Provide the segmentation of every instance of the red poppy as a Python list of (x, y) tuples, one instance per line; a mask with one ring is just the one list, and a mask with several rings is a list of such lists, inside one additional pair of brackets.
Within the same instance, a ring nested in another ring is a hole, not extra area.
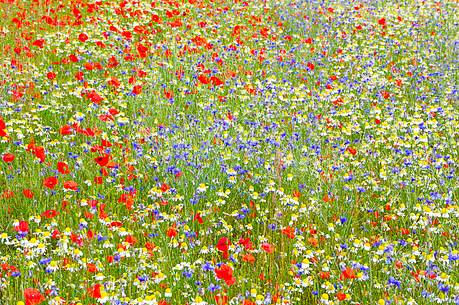
[(386, 91), (384, 91), (384, 90), (380, 92), (382, 96), (384, 99), (388, 99), (390, 97), (390, 93)]
[(210, 80), (209, 79), (206, 75), (202, 74), (198, 76), (198, 80), (203, 84), (209, 84)]
[(43, 39), (38, 39), (34, 41), (32, 45), (35, 46), (40, 47), (38, 48), (43, 48), (45, 43), (45, 40)]
[(118, 228), (123, 226), (123, 223), (118, 221), (114, 221), (110, 223), (109, 225), (110, 229), (112, 227), (118, 227)]
[(97, 117), (101, 120), (101, 121), (106, 122), (109, 120), (112, 121), (114, 120), (113, 116), (112, 116), (108, 114), (102, 114)]
[(337, 293), (337, 299), (340, 301), (342, 301), (346, 299), (346, 294), (342, 292), (338, 292), (340, 293)]
[(264, 37), (267, 38), (269, 34), (269, 29), (266, 27), (265, 27), (260, 30), (260, 34)]
[(120, 82), (118, 78), (114, 77), (111, 78), (107, 81), (110, 86), (117, 88), (119, 87), (121, 83)]
[(85, 69), (91, 71), (94, 69), (94, 64), (89, 62), (88, 62), (84, 64)]
[(57, 168), (59, 172), (59, 173), (64, 174), (69, 174), (70, 172), (69, 168), (67, 163), (63, 162), (58, 162), (57, 164)]
[(255, 261), (255, 257), (251, 254), (245, 254), (244, 256), (243, 254), (242, 261), (250, 263), (254, 263)]
[(130, 235), (129, 235), (125, 237), (125, 242), (129, 243), (131, 246), (135, 244), (137, 241), (137, 240), (134, 236)]
[(213, 76), (211, 76), (210, 79), (210, 83), (215, 86), (219, 86), (223, 84), (223, 82), (220, 78)]
[(282, 234), (286, 235), (289, 238), (293, 239), (295, 236), (295, 230), (291, 227), (289, 226), (287, 227), (282, 230)]
[(261, 246), (263, 250), (267, 253), (273, 253), (274, 251), (274, 246), (268, 243), (263, 243)]
[(310, 245), (314, 247), (317, 247), (319, 243), (319, 240), (318, 239), (313, 237), (309, 237), (307, 240)]
[(133, 87), (132, 93), (136, 95), (139, 95), (142, 91), (142, 86), (138, 85), (137, 85)]
[(7, 153), (3, 155), (2, 158), (4, 162), (9, 163), (13, 162), (15, 158), (15, 156), (13, 154)]
[(75, 78), (80, 81), (84, 79), (84, 73), (81, 71), (79, 71), (75, 74)]
[(88, 40), (88, 35), (84, 33), (79, 34), (79, 38), (78, 36), (79, 41), (84, 43), (85, 42)]
[(200, 214), (201, 213), (196, 213), (194, 219), (194, 220), (198, 221), (199, 224), (202, 224), (203, 222), (203, 220)]
[(41, 217), (45, 218), (49, 218), (49, 219), (54, 217), (58, 215), (59, 213), (55, 210), (49, 210), (45, 211), (45, 212), (41, 214)]
[(0, 137), (2, 137), (7, 136), (6, 129), (6, 125), (2, 117), (0, 115)]
[(89, 263), (87, 263), (87, 271), (91, 273), (96, 273), (98, 270), (95, 264)]
[(58, 181), (59, 180), (55, 177), (51, 176), (44, 179), (43, 184), (46, 188), (53, 189), (57, 185)]
[(32, 153), (41, 161), (39, 162), (44, 162), (46, 158), (46, 154), (44, 148), (40, 146), (35, 146), (34, 143), (31, 147)]
[(87, 93), (87, 99), (88, 97), (91, 101), (92, 102), (96, 104), (100, 104), (100, 102), (104, 99), (94, 90), (90, 91), (92, 92)]
[(109, 111), (109, 112), (111, 115), (115, 115), (119, 114), (119, 110), (118, 110), (114, 108), (110, 108)]
[(30, 199), (34, 197), (34, 196), (33, 192), (29, 189), (24, 189), (23, 192), (23, 194), (25, 197)]
[(170, 238), (177, 236), (177, 231), (175, 227), (173, 226), (174, 227), (170, 227), (167, 231), (167, 236)]
[(83, 239), (81, 235), (78, 235), (74, 233), (71, 233), (70, 238), (72, 241), (73, 242), (78, 245), (81, 246), (84, 244)]
[(95, 158), (94, 161), (100, 166), (106, 166), (108, 164), (109, 160), (109, 155), (105, 154), (104, 156), (100, 156)]
[(30, 288), (28, 288), (24, 290), (25, 305), (37, 305), (41, 303), (45, 300), (44, 296), (36, 289)]
[(152, 21), (156, 23), (161, 23), (161, 19), (158, 15), (154, 14), (152, 16)]
[(29, 230), (29, 226), (27, 221), (20, 221), (18, 225), (14, 227), (15, 231), (20, 232), (27, 233)]
[(95, 284), (95, 285), (87, 289), (89, 296), (91, 296), (93, 298), (101, 298), (101, 292), (100, 287), (101, 289), (101, 284)]
[(221, 237), (216, 246), (217, 249), (222, 252), (227, 253), (229, 249), (230, 242), (228, 238), (226, 237)]
[(330, 272), (320, 272), (319, 275), (321, 279), (329, 279), (330, 277)]
[(356, 277), (355, 271), (351, 268), (348, 267), (344, 270), (343, 270), (340, 276), (340, 280), (347, 279), (355, 279)]
[(70, 130), (72, 130), (71, 126), (67, 125), (65, 125), (61, 127), (60, 130), (60, 134), (63, 135), (68, 135), (72, 133), (72, 131)]
[(78, 57), (76, 55), (73, 54), (69, 55), (69, 57), (70, 61), (76, 63), (74, 62), (78, 62)]
[(149, 51), (148, 47), (145, 46), (140, 43), (137, 46), (137, 50), (139, 54), (139, 57), (143, 58), (147, 57), (147, 52)]
[(217, 278), (219, 279), (223, 279), (229, 287), (235, 283), (235, 279), (233, 276), (233, 272), (232, 268), (225, 264), (223, 264), (218, 268), (217, 268), (214, 270)]
[(52, 72), (48, 72), (47, 74), (47, 78), (50, 80), (54, 80), (56, 77), (56, 73)]
[(168, 90), (164, 89), (164, 95), (166, 99), (170, 99), (173, 98), (174, 95), (172, 90)]
[(54, 230), (52, 233), (52, 237), (53, 239), (57, 239), (60, 238), (60, 232), (58, 230)]
[(14, 193), (13, 191), (9, 190), (5, 190), (0, 198), (7, 198), (5, 199), (13, 198), (15, 194)]
[(161, 187), (161, 191), (164, 192), (168, 191), (170, 188), (170, 186), (168, 184), (164, 183), (162, 183)]
[(123, 31), (122, 34), (122, 36), (128, 40), (132, 39), (132, 33), (129, 31)]
[(348, 147), (347, 150), (351, 155), (355, 156), (357, 154), (357, 150), (351, 147)]
[(410, 234), (410, 230), (405, 228), (402, 228), (401, 231), (402, 234), (405, 235), (409, 235)]
[(147, 250), (151, 250), (150, 251), (156, 248), (155, 244), (151, 242), (147, 242), (145, 243), (145, 247)]
[(70, 190), (76, 191), (78, 189), (78, 185), (75, 181), (69, 180), (70, 181), (65, 181), (64, 184), (64, 188)]
[(251, 250), (253, 249), (253, 245), (250, 239), (251, 238), (240, 238), (239, 242), (237, 242), (241, 245), (243, 245), (246, 250)]

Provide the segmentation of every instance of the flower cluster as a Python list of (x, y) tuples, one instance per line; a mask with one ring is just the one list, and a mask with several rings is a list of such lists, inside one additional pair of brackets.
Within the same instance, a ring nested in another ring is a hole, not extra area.
[(87, 305), (91, 304), (144, 305), (395, 304), (459, 304), (458, 190), (459, 128), (457, 69), (457, 8), (454, 1), (351, 1), (137, 0), (103, 1), (96, 0), (36, 1), (0, 0), (0, 89), (0, 303), (23, 305)]

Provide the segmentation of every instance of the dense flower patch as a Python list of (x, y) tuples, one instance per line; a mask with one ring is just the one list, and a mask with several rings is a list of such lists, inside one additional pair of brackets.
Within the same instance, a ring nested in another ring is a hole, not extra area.
[(459, 133), (457, 3), (453, 1), (362, 1), (124, 0), (120, 1), (56, 0), (0, 0), (0, 304), (160, 304), (218, 305), (303, 304), (459, 304), (458, 189)]

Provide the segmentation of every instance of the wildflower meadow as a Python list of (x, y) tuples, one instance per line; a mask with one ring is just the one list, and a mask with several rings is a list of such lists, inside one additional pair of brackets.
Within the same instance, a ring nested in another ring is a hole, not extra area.
[(367, 305), (459, 304), (459, 26), (459, 2), (454, 0), (5, 0), (0, 0), (0, 305), (272, 305), (352, 304)]

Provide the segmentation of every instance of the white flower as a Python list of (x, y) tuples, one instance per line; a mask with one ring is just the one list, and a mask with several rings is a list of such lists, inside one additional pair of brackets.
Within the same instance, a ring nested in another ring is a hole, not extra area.
[(203, 183), (201, 183), (198, 188), (197, 191), (197, 192), (202, 193), (206, 191), (207, 190), (207, 186)]

